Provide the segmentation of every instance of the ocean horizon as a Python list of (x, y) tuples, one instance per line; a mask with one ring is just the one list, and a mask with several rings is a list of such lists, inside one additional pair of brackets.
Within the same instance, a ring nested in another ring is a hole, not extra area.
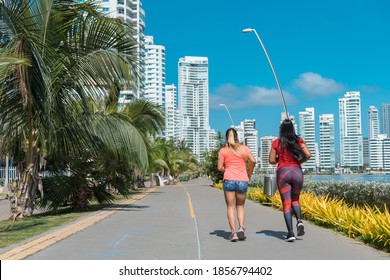
[(390, 174), (336, 174), (332, 175), (305, 175), (305, 180), (324, 181), (329, 181), (333, 180), (340, 181), (351, 181), (372, 182), (381, 182), (390, 183)]

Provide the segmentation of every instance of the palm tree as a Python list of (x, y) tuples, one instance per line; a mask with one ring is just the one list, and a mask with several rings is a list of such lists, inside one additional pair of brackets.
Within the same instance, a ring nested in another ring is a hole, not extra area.
[[(153, 174), (154, 173), (161, 173), (161, 175), (166, 176), (170, 174), (172, 169), (172, 165), (171, 164), (170, 159), (172, 155), (176, 154), (175, 146), (173, 140), (168, 140), (160, 138), (155, 138), (151, 145), (150, 161), (149, 172)], [(152, 180), (153, 182), (153, 177)]]
[[(104, 153), (128, 162), (140, 169), (145, 169), (147, 165), (147, 148), (140, 133), (122, 115), (114, 114), (108, 118), (91, 110), (90, 103), (105, 99), (105, 95), (113, 88), (120, 88), (137, 74), (136, 59), (137, 42), (132, 38), (133, 28), (122, 21), (105, 17), (97, 11), (97, 5), (90, 2), (80, 3), (69, 0), (18, 0), (0, 0), (1, 33), (10, 40), (1, 45), (1, 55), (11, 58), (7, 64), (0, 64), (1, 83), (0, 96), (0, 125), (3, 138), (3, 154), (11, 154), (19, 169), (21, 176), (12, 208), (15, 218), (30, 215), (34, 209), (35, 193), (39, 189), (43, 197), (42, 171), (45, 164), (45, 157), (63, 159), (66, 164), (69, 158), (79, 158), (88, 162), (91, 157)], [(83, 180), (89, 176), (85, 173)]]
[[(138, 99), (130, 103), (120, 110), (109, 110), (110, 107), (91, 108), (100, 119), (113, 124), (109, 134), (103, 132), (103, 135), (109, 135), (103, 138), (97, 135), (95, 140), (101, 143), (100, 153), (90, 153), (87, 148), (82, 156), (78, 155), (60, 159), (47, 156), (51, 159), (49, 165), (55, 175), (44, 179), (45, 194), (39, 202), (41, 206), (55, 209), (62, 205), (65, 199), (71, 201), (74, 208), (80, 211), (87, 209), (90, 200), (95, 197), (100, 203), (113, 201), (113, 193), (118, 192), (125, 196), (129, 195), (136, 184), (137, 179), (142, 178), (149, 165), (147, 160), (150, 156), (149, 141), (147, 135), (156, 133), (161, 130), (164, 121), (160, 106), (155, 105), (147, 101)], [(139, 164), (134, 160), (138, 158), (134, 153), (139, 153), (140, 148), (146, 164)], [(134, 148), (133, 153), (122, 149), (124, 145)], [(122, 135), (127, 129), (131, 135)], [(113, 101), (114, 97), (106, 99)], [(111, 101), (104, 104), (111, 104)], [(138, 143), (135, 147), (134, 143)]]

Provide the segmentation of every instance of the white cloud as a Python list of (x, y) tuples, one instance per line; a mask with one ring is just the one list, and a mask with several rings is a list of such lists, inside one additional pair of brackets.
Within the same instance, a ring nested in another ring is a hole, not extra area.
[[(214, 93), (210, 97), (210, 107), (214, 108), (218, 107), (220, 103), (226, 104), (230, 109), (247, 108), (278, 105), (282, 105), (282, 100), (278, 89), (269, 89), (261, 87), (256, 86), (252, 86), (238, 87), (232, 84), (224, 84), (216, 89)], [(295, 103), (295, 99), (288, 91), (283, 91), (283, 95), (286, 103)]]
[(313, 96), (325, 96), (331, 94), (343, 92), (345, 88), (342, 84), (335, 81), (335, 80), (323, 77), (316, 73), (311, 72), (307, 72), (300, 75), (299, 79), (294, 80), (293, 83), (294, 86), (302, 90), (307, 94)]

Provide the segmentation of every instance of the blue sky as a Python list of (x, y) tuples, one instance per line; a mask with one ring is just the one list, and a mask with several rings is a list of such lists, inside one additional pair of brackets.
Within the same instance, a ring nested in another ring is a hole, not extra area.
[(370, 105), (374, 105), (379, 109), (382, 103), (390, 101), (390, 1), (386, 0), (332, 0), (322, 1), (302, 0), (298, 1), (282, 0), (199, 0), (195, 1), (171, 0), (162, 1), (154, 0), (142, 0), (146, 16), (146, 27), (145, 34), (154, 36), (155, 44), (165, 45), (166, 51), (166, 84), (177, 84), (178, 59), (185, 56), (205, 56), (209, 58), (210, 127), (223, 132), (230, 126), (231, 122), (226, 109), (217, 105), (221, 103), (226, 104), (236, 125), (244, 119), (256, 119), (259, 137), (270, 135), (277, 136), (280, 117), (283, 107), (275, 79), (261, 46), (254, 33), (243, 33), (242, 29), (250, 27), (256, 29), (270, 56), (284, 94), (289, 114), (298, 118), (298, 113), (309, 107), (314, 107), (317, 128), (320, 114), (334, 114), (336, 127), (338, 131), (338, 99), (344, 96), (346, 91), (361, 91), (363, 136), (367, 136), (367, 113)]

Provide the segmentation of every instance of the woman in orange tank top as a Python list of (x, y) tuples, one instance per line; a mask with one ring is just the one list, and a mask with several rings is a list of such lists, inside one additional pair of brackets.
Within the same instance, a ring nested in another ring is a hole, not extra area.
[[(226, 145), (220, 149), (218, 156), (218, 170), (224, 173), (223, 178), (223, 185), (225, 200), (227, 207), (227, 216), (231, 232), (229, 240), (233, 242), (246, 239), (244, 226), (245, 218), (245, 211), (244, 206), (246, 198), (248, 183), (252, 174), (255, 164), (255, 160), (248, 147), (240, 143), (239, 142), (237, 131), (233, 128), (229, 128), (226, 132)], [(236, 233), (236, 215), (235, 210), (237, 210), (237, 216), (239, 227)], [(249, 162), (249, 166), (247, 170), (247, 162)]]

